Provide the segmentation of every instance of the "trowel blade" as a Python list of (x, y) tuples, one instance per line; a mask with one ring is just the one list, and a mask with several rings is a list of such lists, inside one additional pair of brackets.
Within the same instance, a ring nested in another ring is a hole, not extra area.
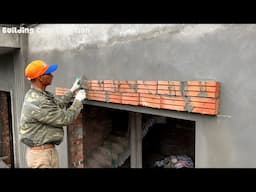
[(89, 88), (87, 80), (88, 80), (85, 75), (82, 75), (80, 79), (80, 84), (81, 88), (85, 89), (86, 90), (90, 89)]

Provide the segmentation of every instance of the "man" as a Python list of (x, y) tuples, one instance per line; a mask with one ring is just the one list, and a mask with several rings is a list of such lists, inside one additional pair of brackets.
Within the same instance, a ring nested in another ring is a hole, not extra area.
[(82, 101), (86, 98), (85, 91), (81, 90), (78, 91), (71, 106), (66, 109), (67, 106), (71, 100), (74, 93), (80, 88), (80, 84), (78, 78), (74, 83), (71, 89), (61, 97), (56, 97), (51, 93), (45, 90), (48, 85), (51, 85), (53, 77), (52, 73), (57, 70), (58, 66), (57, 64), (48, 65), (43, 60), (36, 60), (28, 64), (25, 70), (25, 75), (27, 79), (31, 81), (31, 87), (26, 93), (21, 113), (20, 130), (20, 141), (28, 146), (26, 153), (27, 166), (30, 168), (59, 168), (59, 160), (58, 153), (55, 148), (55, 145), (58, 145), (62, 142), (64, 134), (63, 126), (69, 125), (72, 121), (76, 119), (83, 107)]

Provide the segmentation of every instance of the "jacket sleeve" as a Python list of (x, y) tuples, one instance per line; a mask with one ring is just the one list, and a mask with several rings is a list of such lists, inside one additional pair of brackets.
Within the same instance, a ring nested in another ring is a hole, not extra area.
[(54, 127), (62, 127), (68, 125), (73, 121), (76, 119), (80, 112), (83, 107), (83, 105), (81, 101), (74, 100), (74, 101), (71, 106), (67, 109), (63, 109), (55, 105), (50, 104), (46, 102), (41, 103), (39, 107), (34, 110), (31, 115), (36, 120), (41, 123), (50, 125)]
[(61, 108), (63, 109), (64, 108), (69, 104), (73, 96), (73, 93), (70, 91), (66, 91), (68, 92), (65, 92), (63, 96), (55, 96), (55, 98), (53, 94), (53, 96), (56, 104)]

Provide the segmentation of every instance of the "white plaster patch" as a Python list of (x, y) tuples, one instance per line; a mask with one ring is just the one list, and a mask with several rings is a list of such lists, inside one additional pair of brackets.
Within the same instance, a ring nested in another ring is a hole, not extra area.
[(177, 38), (187, 40), (195, 40), (199, 38), (201, 38), (208, 34), (212, 34), (212, 33), (216, 32), (216, 31), (224, 28), (224, 25), (220, 24), (197, 24), (193, 25), (185, 25), (184, 29), (178, 33), (176, 35)]
[(32, 53), (45, 52), (53, 50), (72, 50), (92, 45), (95, 46), (103, 46), (108, 43), (113, 44), (123, 41), (135, 40), (139, 40), (145, 38), (153, 38), (162, 34), (169, 33), (173, 32), (174, 37), (189, 41), (190, 40), (194, 40), (204, 36), (204, 35), (213, 33), (223, 28), (224, 26), (220, 24), (196, 24), (192, 25), (176, 24), (42, 24), (35, 27), (35, 32), (30, 34), (29, 35), (29, 52)]
[(177, 24), (42, 24), (35, 27), (35, 33), (29, 34), (29, 52), (33, 53), (45, 51), (58, 50), (70, 50), (90, 45), (102, 46), (103, 45), (114, 39), (114, 41), (126, 40), (126, 37), (135, 37), (139, 39), (145, 34), (154, 33), (154, 35), (162, 33), (166, 33), (174, 30), (177, 28)]

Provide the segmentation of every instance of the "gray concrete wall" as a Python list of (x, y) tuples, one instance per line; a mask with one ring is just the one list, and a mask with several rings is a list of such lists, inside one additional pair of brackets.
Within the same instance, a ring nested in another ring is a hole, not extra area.
[(0, 47), (11, 48), (19, 48), (19, 35), (14, 33), (5, 33), (5, 30), (4, 32), (2, 27), (0, 27)]
[(27, 52), (28, 43), (28, 39), (26, 34), (21, 34), (20, 36), (19, 34), (20, 42), (20, 49), (17, 50), (13, 53), (14, 57), (14, 88), (12, 96), (13, 110), (13, 128), (14, 144), (15, 166), (15, 167), (19, 168), (23, 168), (26, 167), (25, 156), (25, 154), (26, 146), (20, 142), (19, 137), (19, 130), (20, 116), (23, 102), (26, 91), (30, 88), (30, 83), (24, 76), (24, 70), (27, 63), (28, 63), (27, 58), (28, 53)]
[(13, 70), (14, 72), (13, 59), (13, 55), (11, 52), (10, 54), (6, 54), (0, 55), (0, 75), (1, 79), (0, 84), (0, 90), (5, 91), (11, 91), (9, 90), (13, 89), (13, 81), (14, 77)]
[(18, 168), (19, 167), (25, 167), (25, 145), (21, 144), (19, 140), (18, 129), (21, 109), (25, 92), (25, 84), (26, 84), (24, 76), (24, 58), (20, 50), (11, 51), (11, 52), (4, 54), (0, 54), (0, 90), (10, 92), (11, 98), (12, 120), (11, 118), (12, 123), (12, 127), (14, 156), (14, 166)]
[(216, 80), (221, 82), (220, 111), (219, 116), (211, 117), (204, 115), (189, 115), (180, 112), (178, 116), (185, 119), (191, 119), (196, 121), (196, 167), (237, 167), (256, 167), (254, 146), (256, 146), (255, 131), (254, 127), (256, 123), (255, 117), (256, 111), (254, 104), (256, 100), (256, 78), (255, 74), (256, 68), (255, 62), (256, 58), (255, 50), (256, 46), (256, 25), (191, 25), (115, 25), (37, 25), (38, 33), (29, 34), (29, 60), (41, 58), (50, 63), (59, 63), (59, 69), (55, 74), (54, 84), (48, 89), (54, 91), (54, 86), (70, 87), (76, 76), (84, 74), (90, 79), (130, 79), (153, 80)]
[(25, 92), (29, 87), (29, 82), (24, 77), (24, 72), (25, 64), (27, 64), (27, 49), (28, 45), (27, 36), (26, 34), (10, 33), (4, 33), (0, 26), (0, 90), (9, 91), (11, 96), (12, 120), (12, 125), (14, 157), (14, 166), (18, 168), (19, 167), (25, 167), (25, 145), (21, 144), (19, 140), (19, 136), (18, 132), (19, 128), (19, 122), (21, 109)]

